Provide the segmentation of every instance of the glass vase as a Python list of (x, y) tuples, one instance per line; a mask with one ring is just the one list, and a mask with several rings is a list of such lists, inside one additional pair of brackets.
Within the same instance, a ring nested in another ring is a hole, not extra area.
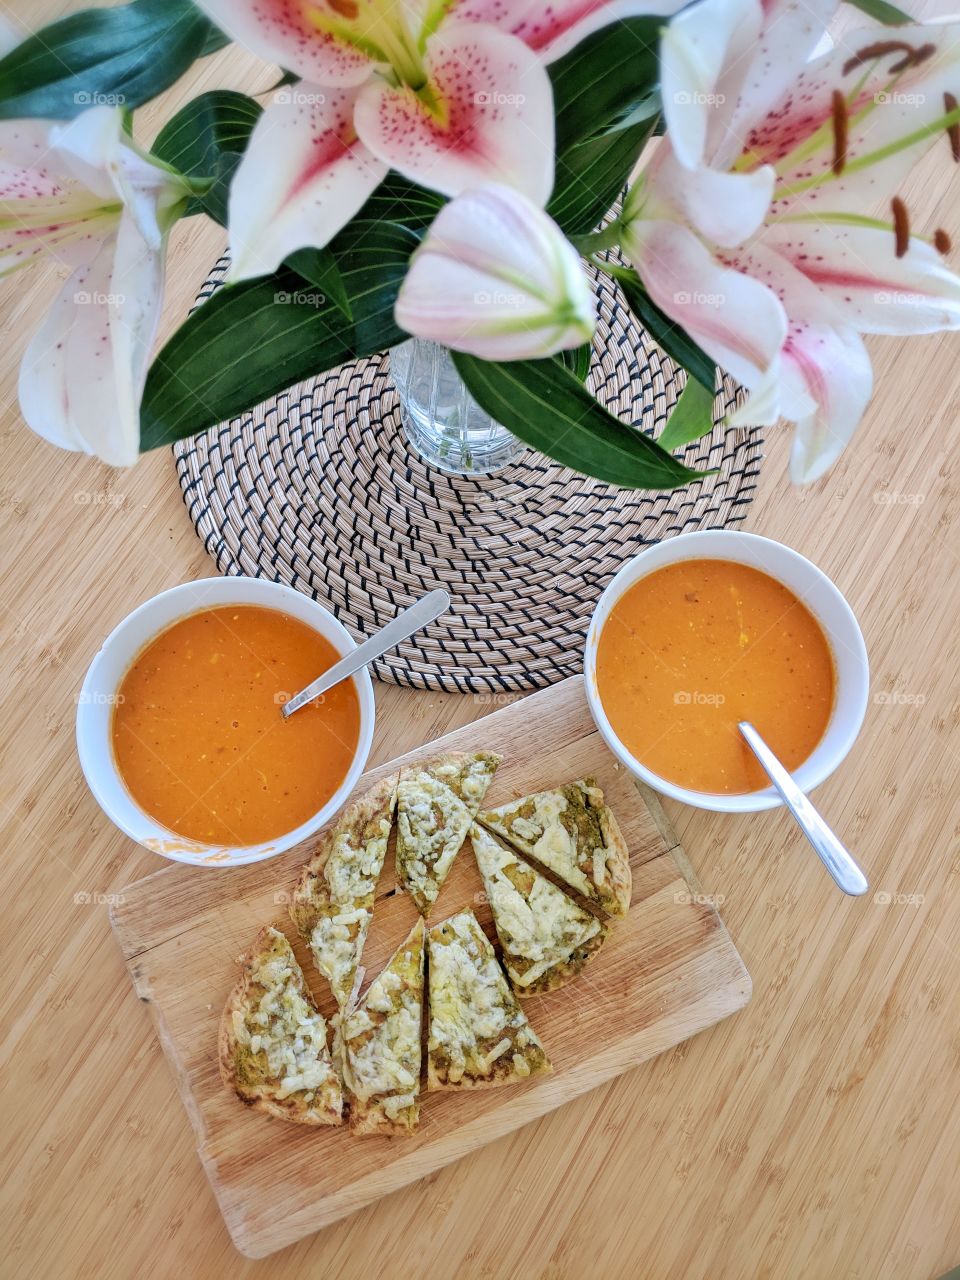
[(408, 439), (426, 462), (447, 472), (466, 475), (488, 474), (509, 466), (526, 446), (476, 404), (457, 371), (448, 349), (436, 343), (419, 339), (411, 339), (390, 351), (391, 374), (399, 396), (401, 419)]

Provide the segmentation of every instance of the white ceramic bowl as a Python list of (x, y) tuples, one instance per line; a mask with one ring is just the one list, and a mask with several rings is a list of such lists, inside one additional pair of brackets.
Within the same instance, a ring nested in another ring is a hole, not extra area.
[(594, 720), (609, 747), (634, 775), (662, 793), (696, 807), (723, 812), (753, 812), (778, 807), (782, 802), (772, 786), (745, 794), (717, 794), (690, 790), (660, 777), (635, 758), (614, 732), (600, 701), (596, 672), (596, 657), (600, 633), (617, 599), (637, 580), (670, 563), (693, 558), (723, 559), (747, 564), (767, 573), (793, 591), (814, 614), (828, 638), (834, 659), (836, 682), (834, 707), (823, 738), (807, 760), (792, 774), (804, 793), (819, 785), (836, 769), (850, 749), (862, 725), (868, 701), (869, 665), (863, 637), (853, 612), (836, 586), (809, 560), (781, 543), (754, 534), (723, 530), (678, 535), (646, 549), (624, 565), (606, 588), (594, 611), (586, 643), (584, 667), (587, 697)]
[(118, 687), (134, 659), (147, 643), (173, 623), (202, 609), (233, 604), (256, 605), (280, 610), (305, 623), (326, 638), (343, 656), (357, 646), (350, 635), (327, 609), (292, 588), (266, 580), (246, 577), (216, 577), (183, 584), (166, 591), (141, 604), (112, 631), (91, 663), (78, 700), (77, 741), (81, 766), (91, 791), (107, 816), (123, 831), (147, 849), (179, 862), (220, 867), (243, 865), (276, 856), (316, 833), (345, 803), (363, 772), (373, 740), (375, 704), (372, 682), (366, 669), (352, 677), (358, 696), (360, 715), (359, 739), (354, 759), (342, 784), (321, 809), (299, 827), (269, 842), (246, 846), (209, 845), (174, 834), (145, 813), (132, 798), (117, 770), (111, 743), (111, 717)]

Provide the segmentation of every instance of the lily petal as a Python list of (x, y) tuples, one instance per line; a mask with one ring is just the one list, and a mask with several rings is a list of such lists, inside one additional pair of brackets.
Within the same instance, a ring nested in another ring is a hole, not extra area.
[(679, 163), (691, 169), (708, 157), (708, 132), (718, 132), (735, 107), (743, 75), (749, 63), (749, 51), (761, 32), (763, 11), (759, 0), (701, 0), (675, 16), (662, 35), (660, 53), (660, 86), (667, 131)]
[(414, 254), (395, 307), (396, 322), (408, 332), (487, 359), (505, 360), (541, 357), (589, 341), (595, 326), (596, 305), (577, 253), (550, 217), (514, 189), (492, 184), (458, 196), (438, 213), (422, 246)]
[(897, 259), (893, 230), (868, 226), (810, 222), (777, 223), (764, 230), (763, 240), (832, 302), (845, 323), (863, 332), (894, 334), (915, 334), (960, 328), (960, 280), (930, 245), (914, 237), (906, 253)]
[(732, 247), (745, 241), (760, 227), (769, 209), (776, 178), (775, 170), (768, 165), (746, 173), (723, 171), (702, 166), (690, 170), (678, 163), (668, 137), (659, 143), (655, 156), (644, 172), (645, 180), (655, 184), (657, 202), (665, 201), (707, 239), (721, 246)]
[(537, 57), (519, 40), (488, 25), (448, 22), (428, 41), (425, 57), (433, 106), (407, 86), (392, 86), (378, 76), (360, 90), (355, 114), (357, 132), (370, 151), (405, 176), (450, 196), (487, 182), (502, 182), (513, 186), (541, 205), (546, 203), (553, 185), (554, 137), (553, 97), (549, 77)]
[(90, 265), (79, 268), (63, 287), (43, 325), (27, 348), (20, 370), (19, 391), (21, 408), (27, 424), (45, 439), (60, 446), (97, 455), (112, 466), (133, 465), (139, 454), (139, 406), (162, 301), (163, 251), (155, 252), (141, 235), (133, 217), (124, 216), (116, 236), (107, 239)]
[(230, 277), (235, 281), (270, 273), (291, 253), (303, 247), (323, 247), (359, 209), (385, 176), (388, 166), (374, 156), (358, 138), (353, 124), (356, 90), (318, 87), (303, 83), (283, 91), (258, 120), (231, 185), (228, 218), (232, 263)]
[(787, 324), (784, 308), (773, 292), (757, 280), (718, 262), (691, 230), (677, 224), (661, 221), (628, 223), (622, 245), (655, 303), (705, 350), (719, 365), (750, 390), (760, 386), (774, 362), (786, 336)]
[(556, 0), (547, 6), (540, 0), (524, 0), (517, 4), (509, 0), (461, 0), (452, 7), (452, 14), (467, 21), (490, 23), (520, 38), (548, 63), (558, 59), (595, 31), (630, 17), (647, 15), (669, 17), (683, 7), (687, 0)]
[[(722, 168), (738, 154), (754, 124), (782, 102), (785, 86), (792, 86), (809, 60), (835, 47), (826, 29), (839, 7), (839, 0), (764, 0), (762, 27), (748, 54), (739, 67), (730, 70), (740, 78), (732, 109), (725, 111), (723, 121), (711, 130), (710, 163)], [(723, 89), (729, 93), (734, 84), (728, 73)]]
[(50, 131), (50, 146), (65, 170), (85, 188), (119, 207), (121, 202), (137, 221), (141, 234), (156, 251), (163, 237), (189, 198), (189, 188), (182, 178), (141, 150), (125, 131), (121, 108), (104, 106), (90, 108), (66, 124), (54, 125)]
[(854, 330), (791, 324), (783, 359), (794, 365), (816, 406), (813, 412), (798, 421), (795, 429), (790, 464), (791, 477), (796, 484), (809, 484), (820, 478), (839, 457), (860, 421), (872, 394), (873, 380), (871, 363), (861, 338)]
[[(927, 47), (933, 54), (899, 71), (892, 71), (905, 57), (899, 46), (858, 66), (849, 65), (857, 54), (877, 44), (877, 27), (850, 32), (835, 49), (810, 64), (759, 120), (753, 110), (751, 120), (743, 119), (740, 133), (746, 148), (757, 157), (777, 165), (783, 189), (790, 191), (820, 174), (826, 179), (819, 187), (783, 197), (776, 208), (779, 214), (816, 209), (827, 200), (831, 209), (861, 211), (894, 190), (924, 152), (943, 138), (940, 131), (933, 130), (910, 146), (900, 148), (890, 145), (929, 126), (944, 114), (944, 93), (956, 93), (960, 76), (960, 23), (898, 27), (894, 39), (916, 50)], [(837, 178), (830, 174), (833, 152), (833, 93), (839, 87), (845, 94), (849, 120), (845, 150), (846, 170)], [(853, 163), (889, 149), (889, 154), (860, 170)], [(819, 148), (804, 146), (794, 161), (793, 151), (813, 135), (818, 136)]]
[(312, 82), (333, 86), (357, 86), (368, 78), (373, 68), (370, 58), (348, 42), (324, 31), (311, 18), (312, 13), (334, 21), (339, 15), (333, 5), (325, 3), (305, 4), (298, 0), (197, 0), (198, 6), (231, 38), (268, 62), (275, 63)]
[(104, 201), (64, 172), (57, 152), (50, 147), (50, 123), (38, 120), (18, 120), (0, 123), (0, 276), (24, 265), (42, 252), (52, 253), (60, 262), (72, 267), (91, 260), (103, 237), (114, 229), (119, 215), (119, 205), (112, 213), (104, 207)]

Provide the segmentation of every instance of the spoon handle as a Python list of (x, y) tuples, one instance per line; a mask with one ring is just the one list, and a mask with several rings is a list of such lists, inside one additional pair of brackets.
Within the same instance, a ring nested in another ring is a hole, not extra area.
[(866, 878), (851, 855), (826, 823), (807, 796), (802, 792), (787, 770), (749, 722), (739, 722), (740, 730), (776, 789), (839, 888), (851, 896), (863, 895), (869, 887)]
[(429, 593), (398, 615), (380, 630), (335, 664), (322, 675), (281, 706), (281, 712), (285, 718), (350, 676), (443, 614), (450, 606), (450, 597), (444, 589), (437, 589)]

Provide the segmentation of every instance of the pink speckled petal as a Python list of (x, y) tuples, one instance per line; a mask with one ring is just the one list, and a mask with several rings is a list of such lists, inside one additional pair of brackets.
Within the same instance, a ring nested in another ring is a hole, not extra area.
[(487, 25), (448, 22), (428, 41), (426, 59), (432, 89), (441, 107), (435, 115), (410, 88), (391, 86), (378, 76), (359, 91), (356, 114), (357, 131), (370, 150), (384, 162), (412, 180), (451, 196), (486, 182), (503, 182), (521, 191), (537, 204), (545, 204), (552, 190), (554, 162), (554, 124), (552, 90), (547, 73), (535, 55), (522, 42)]
[(322, 88), (304, 82), (279, 91), (256, 125), (231, 187), (228, 216), (233, 281), (273, 272), (288, 255), (303, 247), (322, 247), (355, 214), (388, 171), (358, 138), (353, 124), (355, 90)]
[(777, 359), (786, 335), (787, 322), (785, 310), (774, 292), (759, 281), (718, 261), (689, 228), (665, 221), (630, 223), (622, 245), (654, 301), (677, 325), (688, 333), (720, 366), (751, 390), (759, 386)]
[(25, 350), (18, 381), (21, 410), (28, 425), (43, 438), (62, 447), (92, 453), (113, 466), (133, 465), (139, 454), (139, 406), (162, 303), (164, 245), (157, 253), (143, 238), (132, 216), (124, 216), (116, 235), (106, 240), (90, 264), (78, 269), (61, 290), (42, 327)]
[(781, 223), (764, 229), (763, 244), (776, 252), (831, 302), (841, 320), (860, 331), (889, 334), (919, 334), (960, 328), (960, 278), (947, 268), (942, 257), (927, 243), (914, 237), (903, 257), (896, 258), (894, 231), (867, 226), (807, 222)]
[[(931, 45), (935, 53), (920, 64), (892, 74), (890, 69), (904, 55), (896, 50), (844, 75), (844, 65), (853, 54), (877, 41), (877, 28), (861, 29), (844, 38), (843, 44), (815, 62), (798, 78), (792, 92), (775, 104), (762, 122), (755, 123), (745, 141), (757, 154), (776, 164), (787, 187), (829, 170), (833, 152), (833, 131), (827, 127), (821, 149), (793, 164), (787, 157), (796, 145), (831, 117), (833, 89), (840, 88), (847, 95), (849, 115), (847, 164), (882, 149), (938, 120), (944, 114), (944, 93), (960, 97), (960, 22), (897, 28), (891, 38), (918, 48)], [(931, 147), (944, 144), (943, 133), (934, 130), (929, 136), (858, 171), (846, 172), (816, 188), (785, 197), (773, 206), (776, 215), (830, 211), (866, 212), (889, 199), (922, 155)]]
[(860, 336), (852, 329), (833, 329), (822, 326), (791, 323), (783, 354), (784, 365), (792, 370), (815, 404), (813, 410), (797, 420), (790, 457), (790, 475), (795, 484), (809, 484), (822, 477), (838, 458), (851, 438), (865, 411), (873, 391), (873, 375), (869, 356)]
[(301, 0), (197, 0), (198, 6), (230, 37), (259, 56), (316, 83), (345, 86), (361, 84), (372, 70), (369, 58), (347, 42), (320, 30), (310, 19), (311, 9), (326, 18), (339, 17), (332, 5), (316, 0), (306, 3)]
[(646, 15), (667, 17), (677, 12), (688, 0), (557, 0), (547, 5), (539, 0), (461, 0), (452, 9), (453, 16), (468, 21), (489, 23), (520, 38), (547, 62), (558, 59), (596, 30), (629, 17)]
[(17, 120), (0, 123), (0, 276), (17, 269), (41, 253), (48, 253), (63, 265), (74, 267), (91, 259), (105, 235), (114, 231), (119, 216), (103, 216), (103, 199), (86, 188), (64, 169), (63, 159), (50, 144), (51, 123), (38, 120)]

